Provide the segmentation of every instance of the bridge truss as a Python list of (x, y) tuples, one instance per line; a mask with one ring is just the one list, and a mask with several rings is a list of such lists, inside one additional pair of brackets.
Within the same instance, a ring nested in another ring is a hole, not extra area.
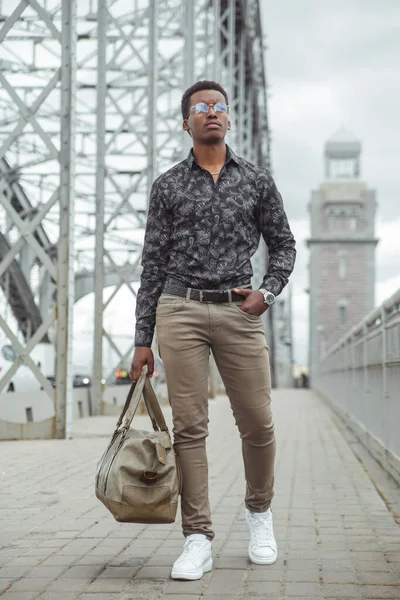
[[(184, 158), (190, 148), (182, 130), (180, 107), (181, 92), (199, 79), (216, 79), (229, 91), (233, 129), (227, 141), (241, 155), (258, 164), (269, 165), (269, 144), (263, 40), (259, 0), (79, 0), (3, 0), (0, 4), (0, 304), (8, 307), (9, 319), (0, 313), (0, 327), (19, 353), (11, 370), (0, 381), (0, 393), (23, 361), (29, 366), (55, 404), (54, 436), (68, 438), (72, 395), (72, 327), (75, 290), (94, 291), (93, 378), (94, 413), (99, 410), (102, 378), (129, 361), (134, 347), (120, 349), (118, 339), (104, 326), (105, 316), (123, 287), (132, 293), (132, 308), (127, 307), (127, 320), (134, 321), (133, 310), (145, 223), (149, 190), (154, 177)], [(52, 388), (29, 355), (38, 342), (48, 340), (56, 344), (56, 388)], [(111, 347), (118, 360), (103, 373), (103, 342)], [(104, 296), (104, 286), (113, 281), (112, 292)]]

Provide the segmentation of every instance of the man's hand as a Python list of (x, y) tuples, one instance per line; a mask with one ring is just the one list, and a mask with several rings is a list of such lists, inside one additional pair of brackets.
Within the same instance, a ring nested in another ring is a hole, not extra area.
[(244, 303), (240, 307), (241, 310), (255, 316), (259, 316), (265, 312), (268, 308), (268, 305), (265, 304), (263, 294), (257, 290), (245, 289), (247, 288), (241, 289), (236, 288), (233, 291), (238, 294), (243, 295), (245, 299)]
[(151, 349), (147, 347), (136, 347), (134, 353), (129, 374), (131, 380), (135, 383), (137, 382), (142, 372), (143, 367), (147, 364), (148, 370), (148, 377), (151, 378), (153, 374), (154, 370), (154, 357), (153, 353)]

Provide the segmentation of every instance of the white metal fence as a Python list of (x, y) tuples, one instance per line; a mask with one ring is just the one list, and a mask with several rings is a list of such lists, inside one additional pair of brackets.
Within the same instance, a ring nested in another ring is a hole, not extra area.
[(360, 440), (395, 478), (400, 482), (400, 288), (394, 295), (371, 313), (334, 346), (328, 352), (322, 359), (312, 382), (314, 388), (325, 397), (354, 431)]

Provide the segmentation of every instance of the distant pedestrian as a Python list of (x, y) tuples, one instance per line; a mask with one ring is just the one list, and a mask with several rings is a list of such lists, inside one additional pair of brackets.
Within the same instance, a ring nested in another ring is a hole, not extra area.
[(302, 372), (301, 375), (301, 380), (302, 388), (308, 388), (308, 376), (306, 372)]
[[(159, 177), (152, 186), (143, 253), (141, 283), (137, 298), (135, 347), (130, 376), (135, 382), (146, 364), (150, 376), (155, 368), (151, 347), (155, 325), (172, 409), (174, 442), (182, 469), (183, 483), (181, 502), (183, 532), (185, 539), (183, 552), (173, 565), (171, 576), (177, 579), (196, 580), (212, 568), (211, 542), (214, 537), (208, 495), (208, 473), (205, 440), (208, 434), (208, 372), (209, 356), (212, 352), (224, 383), (242, 440), (246, 484), (245, 507), (250, 534), (249, 557), (255, 564), (273, 564), (278, 556), (270, 506), (273, 495), (275, 443), (270, 394), (271, 389), (268, 351), (261, 317), (287, 283), (295, 262), (295, 243), (279, 193), (268, 169), (251, 164), (235, 154), (225, 143), (226, 134), (230, 127), (227, 93), (217, 82), (202, 81), (195, 84), (184, 93), (181, 104), (184, 128), (193, 139), (193, 148), (186, 159)], [(269, 265), (259, 290), (251, 290), (252, 269), (250, 260), (258, 248), (261, 234), (269, 248)]]

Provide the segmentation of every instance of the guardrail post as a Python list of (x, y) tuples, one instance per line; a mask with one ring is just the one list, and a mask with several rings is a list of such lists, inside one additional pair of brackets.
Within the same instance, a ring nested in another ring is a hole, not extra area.
[(388, 448), (388, 426), (387, 428), (388, 406), (389, 395), (388, 393), (387, 370), (388, 355), (387, 350), (387, 324), (385, 308), (383, 305), (380, 313), (381, 317), (382, 339), (382, 392), (383, 408), (382, 412), (383, 420), (383, 441), (386, 448)]
[(349, 353), (348, 346), (349, 341), (347, 337), (343, 344), (343, 363), (344, 375), (343, 379), (344, 385), (343, 393), (344, 405), (344, 411), (347, 418), (350, 413), (348, 402), (349, 377), (348, 358)]
[[(363, 332), (363, 407), (363, 411), (366, 416), (369, 414), (367, 410), (368, 403), (369, 387), (369, 379), (368, 356), (368, 327), (366, 323), (364, 323), (362, 328)], [(366, 430), (369, 431), (369, 423), (366, 423)]]
[(351, 383), (352, 397), (354, 397), (354, 394), (356, 390), (356, 375), (355, 370), (356, 372), (355, 359), (355, 335), (351, 334), (350, 334), (349, 338), (350, 350), (350, 355), (351, 361), (350, 359), (351, 369)]

